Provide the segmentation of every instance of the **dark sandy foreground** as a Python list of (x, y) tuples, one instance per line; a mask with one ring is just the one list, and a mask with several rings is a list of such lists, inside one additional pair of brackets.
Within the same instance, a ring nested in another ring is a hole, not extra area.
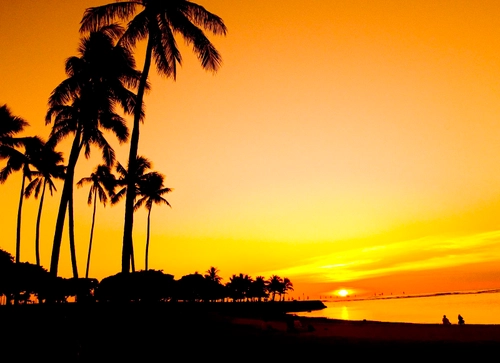
[(269, 362), (324, 361), (349, 361), (356, 362), (362, 359), (393, 361), (413, 361), (417, 358), (432, 362), (440, 360), (474, 361), (498, 361), (500, 352), (500, 325), (485, 325), (445, 326), (433, 324), (414, 324), (340, 321), (317, 318), (298, 318), (300, 325), (296, 331), (289, 331), (286, 320), (291, 318), (285, 315), (240, 317), (217, 312), (178, 310), (156, 305), (109, 305), (103, 307), (79, 308), (53, 307), (30, 309), (0, 309), (0, 362), (41, 360), (72, 362), (189, 362), (197, 360), (222, 362), (249, 361)]

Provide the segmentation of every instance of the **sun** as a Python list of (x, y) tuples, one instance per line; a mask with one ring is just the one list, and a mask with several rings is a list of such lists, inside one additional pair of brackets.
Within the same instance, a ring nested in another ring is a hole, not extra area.
[(342, 290), (338, 290), (337, 293), (339, 296), (344, 297), (348, 296), (349, 294), (349, 292), (345, 289), (340, 289)]

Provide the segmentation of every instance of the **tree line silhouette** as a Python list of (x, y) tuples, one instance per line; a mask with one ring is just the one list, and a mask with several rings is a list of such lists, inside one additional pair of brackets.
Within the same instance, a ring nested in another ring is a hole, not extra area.
[(273, 275), (268, 279), (258, 275), (255, 279), (246, 274), (235, 274), (230, 277), (228, 282), (224, 284), (217, 268), (212, 267), (206, 271), (204, 275), (197, 272), (183, 276), (179, 280), (175, 280), (173, 275), (164, 273), (159, 270), (144, 270), (126, 274), (122, 273), (106, 277), (100, 281), (92, 278), (66, 278), (55, 277), (42, 267), (34, 264), (26, 263), (15, 263), (13, 256), (0, 248), (0, 297), (4, 297), (5, 303), (9, 305), (15, 303), (64, 303), (73, 297), (78, 303), (101, 302), (222, 302), (277, 301), (284, 301), (287, 294), (293, 290), (293, 284), (289, 279)]
[[(88, 202), (93, 208), (85, 277), (89, 275), (97, 202), (114, 204), (125, 198), (125, 209), (122, 246), (121, 273), (126, 274), (136, 271), (134, 256), (133, 231), (134, 211), (143, 206), (148, 210), (145, 267), (147, 272), (150, 240), (150, 217), (153, 204), (170, 204), (163, 196), (173, 190), (164, 185), (165, 175), (153, 170), (150, 159), (138, 154), (140, 126), (146, 119), (143, 96), (150, 88), (148, 77), (153, 64), (159, 74), (175, 80), (178, 65), (183, 64), (175, 36), (180, 35), (192, 49), (204, 69), (215, 73), (221, 65), (221, 56), (205, 34), (225, 35), (227, 30), (223, 20), (200, 5), (187, 1), (129, 1), (119, 0), (110, 4), (86, 9), (80, 24), (81, 37), (77, 55), (68, 58), (65, 63), (66, 78), (49, 95), (45, 124), (52, 125), (47, 141), (38, 136), (24, 137), (17, 136), (29, 126), (26, 120), (13, 114), (6, 104), (0, 107), (0, 159), (6, 160), (6, 166), (0, 170), (0, 183), (4, 183), (13, 172), (23, 172), (17, 215), (15, 264), (42, 272), (40, 258), (40, 228), (46, 188), (52, 195), (56, 190), (55, 180), (62, 180), (63, 184), (54, 232), (49, 273), (53, 278), (57, 278), (61, 243), (67, 216), (72, 271), (74, 280), (79, 278), (76, 250), (73, 196), (75, 184), (79, 187), (90, 183)], [(21, 229), (23, 200), (31, 196), (40, 198), (36, 225), (35, 252), (37, 268), (21, 263)], [(92, 174), (75, 183), (75, 171), (82, 153), (88, 159), (93, 148), (101, 150), (103, 163), (97, 166)], [(114, 135), (120, 144), (129, 142), (129, 157), (125, 167), (116, 160), (115, 153), (105, 136), (105, 132)], [(137, 42), (147, 41), (143, 71), (136, 69), (134, 50)], [(72, 140), (66, 163), (62, 152), (55, 150), (64, 139)], [(132, 130), (130, 134), (125, 118), (129, 114), (133, 119)]]

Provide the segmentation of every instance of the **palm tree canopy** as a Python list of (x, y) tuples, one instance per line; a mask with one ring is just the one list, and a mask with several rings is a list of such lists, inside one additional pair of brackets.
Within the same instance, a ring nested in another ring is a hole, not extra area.
[(172, 191), (172, 188), (167, 188), (163, 186), (164, 181), (164, 177), (162, 174), (155, 172), (151, 172), (144, 175), (138, 182), (138, 193), (141, 197), (137, 201), (134, 207), (135, 210), (139, 209), (144, 203), (147, 210), (151, 210), (153, 204), (166, 204), (171, 207), (170, 203), (162, 196)]
[(46, 123), (54, 122), (50, 138), (51, 144), (56, 144), (70, 134), (75, 134), (79, 129), (82, 134), (80, 147), (84, 147), (86, 157), (90, 157), (90, 147), (92, 143), (102, 149), (103, 159), (107, 165), (112, 165), (115, 158), (115, 153), (104, 137), (103, 131), (110, 131), (114, 133), (120, 143), (127, 142), (129, 134), (125, 119), (116, 113), (115, 109), (118, 104), (128, 114), (133, 114), (137, 96), (128, 88), (135, 89), (138, 83), (141, 73), (135, 69), (135, 62), (129, 50), (116, 44), (118, 36), (122, 34), (123, 29), (116, 25), (109, 25), (82, 38), (78, 51), (78, 56), (70, 57), (66, 62), (66, 73), (68, 77), (55, 88), (49, 99), (49, 110), (46, 116)]
[(14, 148), (10, 148), (7, 164), (0, 172), (0, 183), (4, 183), (12, 172), (21, 170), (22, 168), (24, 176), (31, 180), (33, 171), (30, 169), (30, 165), (36, 165), (37, 159), (41, 153), (44, 145), (43, 140), (36, 136), (32, 137), (26, 137), (17, 139), (24, 149), (24, 153)]
[(78, 56), (69, 57), (66, 61), (65, 68), (68, 78), (59, 84), (52, 93), (49, 99), (49, 106), (66, 104), (77, 98), (83, 98), (87, 104), (95, 103), (105, 109), (110, 107), (105, 103), (120, 104), (126, 113), (132, 113), (135, 105), (135, 95), (129, 90), (137, 87), (140, 78), (141, 72), (135, 69), (136, 65), (131, 51), (124, 47), (116, 44), (117, 40), (123, 33), (123, 29), (114, 23), (105, 27), (96, 30), (81, 39), (78, 49)]
[(212, 266), (207, 270), (205, 275), (203, 276), (208, 280), (217, 283), (218, 283), (222, 280), (222, 276), (221, 278), (218, 273), (220, 272), (217, 268)]
[(28, 122), (21, 118), (13, 115), (7, 105), (2, 105), (4, 106), (0, 106), (0, 146), (6, 144), (11, 145), (12, 141), (12, 137), (16, 134), (22, 131), (25, 127), (29, 126)]
[(175, 39), (176, 34), (181, 34), (187, 44), (191, 45), (201, 64), (204, 69), (214, 72), (218, 70), (222, 62), (221, 56), (206, 36), (202, 28), (216, 35), (226, 35), (227, 29), (222, 19), (199, 5), (189, 1), (181, 0), (148, 0), (126, 1), (118, 0), (117, 2), (97, 7), (93, 7), (86, 10), (81, 23), (80, 32), (92, 31), (101, 26), (110, 24), (116, 19), (129, 23), (119, 43), (132, 48), (139, 41), (145, 39), (149, 36), (152, 42), (152, 53), (159, 75), (176, 78), (176, 64), (182, 65), (182, 58)]
[(110, 168), (106, 165), (98, 165), (90, 176), (82, 178), (77, 184), (78, 187), (81, 187), (85, 184), (91, 184), (88, 197), (88, 204), (90, 205), (92, 202), (92, 195), (96, 192), (100, 202), (106, 205), (108, 198), (107, 194), (113, 195), (116, 184), (116, 178), (111, 172)]
[(28, 185), (25, 190), (25, 195), (28, 199), (34, 191), (35, 198), (37, 199), (44, 183), (48, 185), (51, 196), (56, 189), (53, 178), (59, 179), (63, 179), (65, 175), (65, 166), (61, 164), (64, 160), (61, 152), (55, 151), (49, 143), (46, 143), (39, 154), (33, 159), (33, 164), (39, 172), (35, 172), (35, 178)]
[[(122, 164), (118, 163), (116, 165), (116, 171), (119, 175), (119, 179), (116, 180), (116, 186), (123, 186), (123, 188), (113, 195), (111, 200), (112, 204), (114, 204), (121, 200), (126, 194), (128, 179), (129, 181), (129, 174), (126, 168)], [(136, 166), (135, 173), (132, 174), (132, 179), (135, 186), (136, 191), (135, 195), (139, 195), (139, 184), (142, 179), (144, 179), (147, 170), (151, 168), (152, 164), (150, 160), (142, 156), (138, 156), (136, 160)]]

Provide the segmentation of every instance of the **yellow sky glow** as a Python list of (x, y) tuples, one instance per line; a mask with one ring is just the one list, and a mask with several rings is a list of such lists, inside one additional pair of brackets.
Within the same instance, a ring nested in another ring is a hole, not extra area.
[[(229, 30), (227, 37), (209, 37), (223, 56), (223, 66), (215, 76), (203, 71), (189, 48), (179, 39), (184, 61), (175, 82), (151, 74), (152, 89), (145, 99), (147, 118), (141, 130), (139, 154), (152, 159), (154, 169), (166, 175), (166, 186), (175, 189), (167, 198), (173, 208), (153, 206), (149, 268), (162, 269), (176, 277), (217, 266), (226, 282), (231, 274), (243, 272), (252, 276), (278, 274), (293, 279), (296, 294), (333, 291), (348, 283), (362, 291), (388, 291), (401, 286), (405, 276), (413, 283), (405, 291), (443, 291), (451, 288), (499, 288), (500, 263), (500, 82), (500, 3), (488, 0), (468, 1), (455, 0), (404, 2), (394, 0), (286, 1), (233, 2), (204, 0), (198, 3), (223, 18)], [(79, 21), (85, 9), (108, 1), (81, 0), (73, 2), (20, 0), (1, 4), (0, 61), (0, 104), (7, 104), (12, 111), (32, 124), (25, 134), (47, 137), (51, 129), (43, 123), (50, 93), (64, 78), (64, 59), (77, 53)], [(98, 207), (91, 274), (100, 278), (120, 271), (124, 205)], [(0, 247), (14, 253), (16, 213), (21, 176), (14, 174), (0, 188), (2, 199)], [(88, 189), (74, 189), (78, 261), (81, 274), (84, 269), (92, 212), (86, 203)], [(42, 265), (48, 266), (60, 193), (46, 200), (42, 224)], [(27, 199), (23, 212), (22, 260), (34, 262), (34, 234), (38, 200)], [(143, 268), (147, 213), (143, 209), (135, 214), (134, 239), (138, 268)], [(99, 150), (93, 150), (89, 161), (82, 156), (76, 170), (76, 180), (89, 175), (100, 160)], [(61, 258), (60, 275), (71, 276), (68, 242), (65, 230)], [(129, 145), (120, 145), (109, 135), (120, 162), (125, 164)], [(430, 271), (448, 276), (465, 273), (462, 283), (446, 278), (429, 279)], [(143, 47), (137, 51), (137, 67), (143, 67)], [(68, 140), (59, 148), (68, 156)]]

